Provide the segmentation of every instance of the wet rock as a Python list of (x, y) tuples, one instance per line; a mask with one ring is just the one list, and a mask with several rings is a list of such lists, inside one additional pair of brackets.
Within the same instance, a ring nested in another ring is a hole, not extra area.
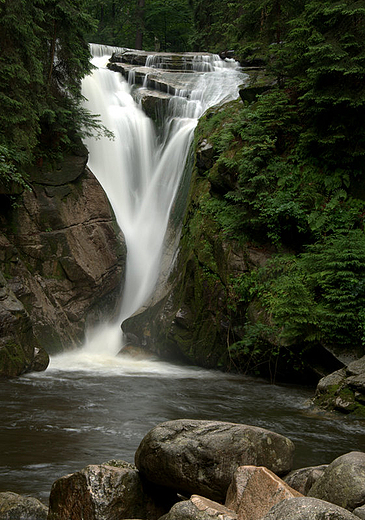
[(35, 498), (23, 496), (12, 492), (0, 492), (0, 520), (47, 520), (48, 508), (38, 500)]
[(308, 496), (331, 502), (351, 511), (365, 504), (365, 453), (354, 451), (341, 456), (335, 459), (325, 470), (322, 476), (316, 482), (309, 491)]
[(209, 53), (174, 53), (160, 52), (157, 54), (150, 51), (143, 51), (127, 49), (120, 53), (114, 53), (110, 60), (112, 63), (127, 63), (133, 65), (143, 66), (147, 65), (151, 67), (172, 70), (186, 71), (193, 69), (193, 62), (200, 58), (213, 56)]
[(304, 497), (299, 497), (282, 501), (274, 506), (262, 519), (263, 520), (331, 520), (357, 520), (359, 518), (345, 509), (338, 506), (319, 499)]
[(139, 94), (139, 99), (141, 103), (142, 108), (146, 115), (156, 122), (160, 122), (167, 111), (169, 103), (171, 99), (171, 95), (163, 92), (158, 92), (146, 89), (142, 89)]
[(247, 466), (243, 466), (238, 468), (234, 475), (231, 483), (228, 489), (225, 504), (228, 508), (233, 510), (237, 513), (239, 520), (259, 520), (276, 504), (280, 501), (302, 495), (298, 492), (291, 488), (286, 483), (265, 467)]
[(189, 520), (237, 520), (237, 514), (233, 511), (218, 503), (197, 495), (193, 495), (189, 500), (179, 502), (173, 506), (169, 512), (159, 520), (182, 520), (180, 519)]
[(30, 317), (23, 305), (10, 288), (3, 274), (0, 271), (0, 377), (4, 377), (9, 378), (18, 376), (26, 372), (46, 370), (49, 362), (49, 357), (45, 350), (41, 348), (37, 339), (35, 336)]
[(236, 469), (243, 465), (263, 465), (280, 475), (290, 472), (293, 457), (294, 445), (288, 438), (261, 428), (239, 424), (212, 421), (182, 420), (164, 422), (155, 427), (145, 436), (137, 450), (135, 457), (135, 462), (142, 475), (149, 481), (175, 490), (180, 493), (199, 494), (216, 501), (224, 501), (229, 484)]
[(141, 518), (147, 520), (155, 520), (164, 514), (171, 506), (171, 502), (166, 501), (169, 505), (164, 507), (154, 501), (144, 488), (137, 469), (131, 464), (121, 461), (111, 461), (101, 465), (90, 465), (80, 471), (57, 480), (52, 487), (50, 497), (50, 504), (48, 520), (102, 520), (110, 520), (136, 518)]
[(299, 492), (303, 495), (307, 495), (310, 489), (313, 485), (323, 474), (328, 465), (323, 465), (317, 466), (298, 469), (291, 472), (286, 476), (283, 479), (289, 486)]

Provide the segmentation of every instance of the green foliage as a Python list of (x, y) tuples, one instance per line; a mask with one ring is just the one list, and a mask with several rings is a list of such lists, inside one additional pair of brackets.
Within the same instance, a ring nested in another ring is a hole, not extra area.
[(232, 288), (242, 303), (261, 309), (261, 319), (246, 323), (244, 338), (235, 345), (234, 350), (242, 354), (249, 354), (257, 359), (263, 344), (271, 343), (271, 347), (264, 349), (265, 353), (276, 351), (278, 347), (288, 347), (292, 345), (308, 345), (320, 342), (330, 347), (337, 346), (358, 350), (360, 354), (364, 352), (365, 340), (365, 235), (360, 229), (344, 233), (338, 233), (327, 237), (315, 244), (308, 247), (306, 252), (298, 256), (290, 255), (279, 255), (268, 261), (265, 267), (244, 274), (233, 280)]
[(315, 309), (320, 323), (319, 327), (326, 343), (331, 344), (338, 343), (345, 346), (357, 346), (365, 344), (365, 315), (364, 311), (365, 297), (365, 237), (362, 230), (353, 230), (347, 233), (337, 233), (326, 237), (320, 242), (309, 247), (307, 252), (302, 255), (301, 262), (308, 275), (308, 285), (315, 297)]
[(146, 5), (145, 18), (146, 36), (145, 40), (148, 48), (154, 49), (157, 45), (161, 51), (187, 51), (191, 49), (190, 40), (193, 20), (192, 19), (192, 11), (187, 1), (183, 0), (150, 0)]
[(326, 163), (331, 172), (341, 169), (345, 171), (351, 170), (353, 175), (362, 174), (364, 169), (365, 140), (364, 133), (365, 103), (365, 89), (363, 79), (365, 71), (364, 49), (365, 45), (365, 8), (362, 2), (349, 0), (335, 1), (308, 0), (302, 14), (292, 21), (292, 27), (282, 51), (286, 72), (299, 97), (299, 109), (305, 122), (300, 138), (300, 143), (306, 154), (319, 158)]
[(0, 178), (4, 184), (13, 181), (22, 183), (24, 173), (29, 165), (35, 160), (45, 156), (49, 158), (59, 155), (69, 148), (76, 139), (97, 126), (95, 118), (86, 113), (80, 106), (81, 97), (81, 78), (91, 71), (89, 47), (83, 35), (93, 26), (92, 18), (83, 10), (83, 0), (2, 0), (0, 4), (0, 65), (2, 72), (0, 79), (0, 135), (1, 157)]
[(95, 43), (99, 43), (134, 48), (136, 44), (136, 35), (139, 30), (143, 35), (143, 48), (147, 50), (176, 51), (180, 52), (191, 50), (190, 40), (193, 28), (192, 10), (187, 0), (145, 0), (142, 7), (139, 2), (126, 0), (116, 2), (115, 0), (86, 0), (87, 8), (97, 21), (97, 27), (88, 34), (89, 40)]

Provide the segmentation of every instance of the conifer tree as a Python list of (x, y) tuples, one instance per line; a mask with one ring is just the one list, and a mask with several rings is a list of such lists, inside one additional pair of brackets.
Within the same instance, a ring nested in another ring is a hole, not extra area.
[(60, 153), (72, 140), (72, 136), (82, 132), (83, 125), (93, 121), (80, 107), (82, 77), (90, 71), (89, 49), (83, 35), (92, 25), (91, 17), (82, 11), (82, 0), (0, 0), (0, 9), (0, 106), (0, 176), (5, 183), (7, 179), (20, 180), (19, 173), (34, 160), (36, 153)]
[(291, 85), (297, 93), (303, 124), (301, 143), (305, 154), (318, 159), (330, 171), (351, 171), (353, 175), (364, 171), (365, 148), (365, 84), (363, 79), (365, 74), (365, 6), (362, 1), (344, 0), (333, 1), (309, 0), (302, 15), (293, 21), (287, 44), (284, 47), (286, 70), (292, 80)]

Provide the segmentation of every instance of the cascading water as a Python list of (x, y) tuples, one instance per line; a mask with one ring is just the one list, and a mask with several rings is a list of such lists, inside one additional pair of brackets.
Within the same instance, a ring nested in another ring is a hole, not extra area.
[[(102, 344), (103, 355), (115, 355), (121, 350), (121, 323), (139, 309), (151, 296), (159, 277), (165, 237), (171, 211), (180, 183), (194, 131), (199, 118), (207, 108), (226, 100), (235, 99), (238, 95), (238, 85), (244, 81), (244, 76), (233, 61), (222, 61), (218, 56), (210, 55), (199, 56), (190, 59), (191, 67), (195, 72), (184, 74), (173, 73), (175, 77), (188, 76), (189, 88), (175, 89), (170, 101), (167, 115), (158, 136), (153, 123), (145, 114), (132, 95), (136, 90), (131, 84), (134, 78), (134, 71), (130, 69), (128, 82), (120, 74), (107, 69), (106, 65), (112, 53), (118, 50), (111, 47), (92, 45), (93, 64), (97, 67), (94, 72), (83, 80), (83, 94), (86, 99), (86, 106), (93, 114), (99, 114), (103, 125), (113, 132), (115, 138), (89, 139), (85, 142), (89, 150), (89, 167), (104, 188), (115, 213), (117, 221), (125, 237), (127, 248), (126, 275), (120, 312), (117, 320), (91, 332), (84, 348), (85, 353), (99, 353)], [(166, 68), (160, 56), (149, 56), (148, 64), (152, 71)]]

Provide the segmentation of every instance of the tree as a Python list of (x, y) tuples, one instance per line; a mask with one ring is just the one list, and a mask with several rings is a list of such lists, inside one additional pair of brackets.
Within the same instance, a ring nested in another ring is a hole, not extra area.
[(70, 145), (76, 136), (82, 134), (84, 125), (95, 125), (95, 121), (84, 112), (80, 105), (81, 95), (81, 78), (91, 70), (88, 42), (84, 38), (84, 34), (93, 25), (90, 16), (84, 12), (82, 0), (0, 0), (0, 65), (2, 72), (0, 79), (0, 171), (3, 181), (16, 176), (15, 172), (23, 171), (39, 155), (50, 155), (61, 152)]
[(145, 20), (145, 24), (147, 40), (151, 49), (157, 41), (163, 51), (175, 51), (180, 52), (190, 50), (190, 39), (193, 27), (192, 12), (191, 8), (186, 0), (150, 0), (146, 5)]
[(299, 107), (303, 120), (303, 130), (301, 138), (302, 147), (305, 154), (314, 158), (332, 173), (336, 171), (354, 175), (363, 173), (365, 153), (365, 85), (363, 80), (365, 73), (365, 7), (363, 1), (342, 0), (334, 1), (309, 0), (302, 14), (292, 22), (292, 27), (283, 49), (287, 75), (291, 80), (289, 84), (299, 99)]

